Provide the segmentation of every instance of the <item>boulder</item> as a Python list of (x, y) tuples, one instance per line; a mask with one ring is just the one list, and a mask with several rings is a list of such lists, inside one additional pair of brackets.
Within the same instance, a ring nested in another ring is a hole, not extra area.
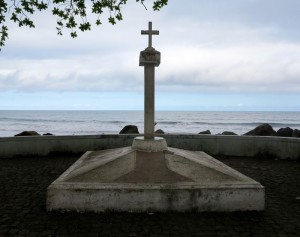
[(165, 134), (165, 132), (161, 129), (159, 129), (155, 131), (155, 134)]
[(276, 135), (282, 137), (292, 137), (293, 133), (294, 130), (289, 127), (285, 127), (287, 128), (281, 128), (277, 131)]
[(296, 129), (294, 129), (292, 136), (292, 137), (296, 137), (300, 138), (300, 130)]
[(119, 134), (139, 134), (138, 127), (134, 125), (126, 125), (120, 132)]
[(225, 131), (220, 135), (238, 135), (236, 133), (229, 131)]
[(24, 131), (20, 133), (15, 135), (16, 136), (40, 136), (40, 134), (35, 131)]
[(51, 136), (55, 134), (50, 133), (46, 133), (42, 135), (45, 136)]
[(211, 134), (210, 130), (204, 130), (206, 131), (202, 131), (197, 134)]
[(258, 126), (254, 129), (244, 134), (244, 135), (257, 136), (276, 136), (276, 131), (273, 130), (272, 126), (266, 123), (267, 124), (262, 124)]

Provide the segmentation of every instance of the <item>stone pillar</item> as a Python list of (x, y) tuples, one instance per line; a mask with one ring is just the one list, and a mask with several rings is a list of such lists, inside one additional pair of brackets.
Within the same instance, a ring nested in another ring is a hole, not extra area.
[(144, 66), (144, 76), (145, 74), (144, 81), (144, 86), (145, 84), (144, 91), (144, 97), (145, 95), (144, 104), (144, 135), (145, 139), (154, 139), (154, 135), (155, 117), (155, 85), (154, 81), (155, 73), (154, 65), (149, 64)]
[(160, 62), (160, 52), (156, 51), (153, 47), (149, 47), (140, 53), (140, 66), (144, 66), (144, 81), (145, 85), (144, 92), (145, 99), (144, 100), (144, 135), (145, 139), (148, 139), (153, 140), (154, 138), (155, 115), (155, 66), (159, 66)]

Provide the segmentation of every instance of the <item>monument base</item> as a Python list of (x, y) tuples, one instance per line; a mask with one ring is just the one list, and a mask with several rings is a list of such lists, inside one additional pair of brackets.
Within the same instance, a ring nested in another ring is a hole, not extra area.
[(176, 211), (180, 212), (193, 211), (230, 211), (263, 210), (265, 197), (264, 187), (250, 178), (234, 170), (203, 152), (193, 152), (169, 147), (167, 151), (149, 152), (136, 150), (130, 147), (116, 149), (87, 152), (56, 180), (47, 189), (47, 210), (71, 211), (84, 212), (89, 211), (96, 212), (115, 211), (138, 212), (157, 212)]
[(146, 139), (143, 137), (137, 137), (133, 140), (132, 149), (141, 151), (150, 152), (158, 152), (168, 150), (167, 143), (165, 139), (161, 137), (154, 137), (154, 139)]

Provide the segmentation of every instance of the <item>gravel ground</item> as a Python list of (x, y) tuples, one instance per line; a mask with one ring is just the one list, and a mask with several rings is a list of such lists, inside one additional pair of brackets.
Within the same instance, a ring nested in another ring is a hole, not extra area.
[(254, 158), (218, 157), (219, 160), (261, 183), (266, 189), (266, 210), (262, 212), (207, 213), (166, 213), (144, 214), (122, 213), (87, 214), (67, 213), (47, 213), (45, 205), (46, 197), (46, 188), (52, 182), (72, 164), (78, 159), (78, 155), (65, 156), (60, 155), (44, 157), (34, 157), (6, 159), (0, 159), (0, 236), (114, 236), (220, 236), (243, 237), (252, 236), (277, 237), (300, 236), (300, 161)]

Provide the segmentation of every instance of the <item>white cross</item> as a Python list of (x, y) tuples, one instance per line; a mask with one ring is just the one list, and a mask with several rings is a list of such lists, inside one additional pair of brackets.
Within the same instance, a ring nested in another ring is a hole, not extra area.
[(143, 35), (148, 35), (148, 47), (152, 47), (152, 35), (159, 35), (159, 31), (157, 30), (152, 30), (152, 22), (149, 22), (148, 25), (148, 30), (142, 30), (141, 33)]

